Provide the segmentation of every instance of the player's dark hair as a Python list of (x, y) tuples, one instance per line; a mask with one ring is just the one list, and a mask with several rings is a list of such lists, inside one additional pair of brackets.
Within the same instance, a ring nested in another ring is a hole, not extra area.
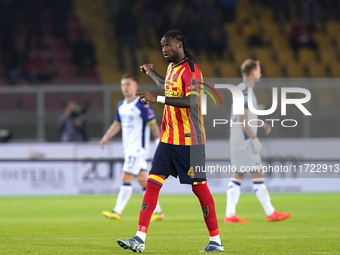
[(123, 75), (122, 75), (121, 79), (131, 78), (133, 80), (138, 83), (138, 81), (137, 77), (131, 74), (125, 74)]
[(260, 62), (258, 60), (248, 59), (246, 60), (245, 60), (241, 66), (241, 71), (242, 75), (247, 77), (248, 76), (250, 75), (253, 70), (257, 68), (258, 65), (260, 65)]
[(194, 62), (198, 61), (200, 57), (195, 55), (187, 49), (186, 40), (183, 34), (178, 30), (170, 30), (166, 32), (163, 37), (168, 37), (172, 38), (177, 39), (177, 40), (182, 42), (184, 52), (185, 56), (185, 57)]

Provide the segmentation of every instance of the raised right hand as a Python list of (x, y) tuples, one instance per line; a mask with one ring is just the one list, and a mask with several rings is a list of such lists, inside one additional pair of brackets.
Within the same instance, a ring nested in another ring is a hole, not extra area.
[(151, 63), (147, 64), (143, 64), (141, 67), (140, 65), (140, 71), (143, 73), (150, 74), (147, 72), (151, 69), (153, 69), (153, 64), (149, 64)]

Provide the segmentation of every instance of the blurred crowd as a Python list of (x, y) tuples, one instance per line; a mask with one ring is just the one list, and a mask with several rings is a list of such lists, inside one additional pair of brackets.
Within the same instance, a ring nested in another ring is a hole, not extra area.
[[(229, 35), (225, 25), (227, 23), (237, 22), (238, 0), (176, 0), (164, 2), (155, 0), (107, 0), (110, 12), (111, 20), (115, 27), (115, 34), (117, 41), (117, 57), (123, 72), (126, 64), (123, 55), (122, 47), (128, 47), (131, 54), (133, 66), (137, 66), (136, 51), (140, 46), (147, 47), (154, 47), (150, 38), (150, 27), (156, 32), (156, 36), (160, 39), (165, 32), (170, 29), (180, 29), (186, 37), (189, 46), (197, 55), (204, 51), (208, 56), (216, 56), (222, 59), (225, 51), (228, 47)], [(293, 24), (289, 37), (291, 47), (295, 52), (301, 47), (308, 47), (317, 50), (317, 46), (312, 37), (316, 27), (324, 25), (332, 18), (340, 22), (340, 8), (339, 0), (249, 0), (249, 4), (266, 8), (271, 8), (272, 12), (273, 21), (277, 23), (289, 23)]]
[(58, 82), (60, 70), (69, 68), (68, 62), (75, 67), (77, 73), (81, 73), (85, 66), (95, 66), (94, 50), (94, 46), (82, 32), (80, 27), (78, 26), (76, 17), (74, 13), (72, 0), (64, 0), (60, 1), (52, 0), (0, 0), (0, 83), (14, 84), (23, 83), (35, 84), (40, 83), (49, 83)]
[[(0, 84), (73, 83), (76, 77), (84, 75), (96, 67), (95, 48), (92, 42), (82, 31), (75, 14), (72, 0), (0, 0)], [(108, 4), (109, 16), (114, 27), (117, 58), (121, 71), (125, 71), (124, 47), (130, 53), (132, 65), (138, 68), (137, 51), (141, 46), (151, 48), (158, 47), (151, 38), (153, 31), (159, 40), (168, 29), (180, 29), (186, 37), (189, 48), (200, 56), (204, 52), (209, 57), (216, 57), (223, 59), (229, 43), (229, 35), (226, 24), (237, 22), (238, 4), (239, 0), (174, 0), (165, 2), (154, 0), (106, 0)], [(316, 28), (324, 26), (331, 19), (340, 21), (340, 0), (249, 0), (250, 5), (271, 8), (273, 20), (277, 23), (288, 23), (293, 24), (289, 38), (292, 49), (296, 52), (302, 47), (308, 47), (317, 50), (319, 45), (312, 39)]]
[[(227, 31), (223, 27), (225, 22), (232, 22), (235, 18), (235, 11), (237, 0), (232, 0), (208, 1), (202, 0), (188, 1), (171, 1), (165, 2), (153, 0), (128, 0), (124, 1), (116, 0), (108, 0), (111, 20), (115, 27), (115, 35), (119, 46), (123, 45), (128, 46), (132, 56), (132, 63), (136, 67), (136, 50), (139, 46), (154, 47), (159, 45), (152, 45), (151, 36), (151, 27), (155, 32), (159, 40), (165, 32), (170, 29), (179, 29), (186, 37), (187, 43), (194, 52), (198, 54), (203, 50), (207, 51), (208, 53), (220, 56), (227, 46), (229, 40)], [(120, 62), (120, 65), (123, 70), (125, 65), (121, 50), (117, 50), (117, 55)], [(116, 48), (121, 49), (121, 47)]]

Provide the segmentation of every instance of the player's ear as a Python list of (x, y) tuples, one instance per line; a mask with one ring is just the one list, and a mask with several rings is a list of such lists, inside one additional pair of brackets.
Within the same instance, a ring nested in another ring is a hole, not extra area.
[(183, 44), (182, 41), (179, 41), (177, 44), (178, 49), (179, 48), (183, 48)]

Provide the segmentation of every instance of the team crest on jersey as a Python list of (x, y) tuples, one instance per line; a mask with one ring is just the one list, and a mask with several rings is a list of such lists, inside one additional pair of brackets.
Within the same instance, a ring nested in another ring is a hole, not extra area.
[(202, 207), (202, 210), (204, 218), (206, 218), (208, 215), (209, 214), (209, 210), (207, 206), (206, 207)]
[(140, 211), (144, 211), (148, 208), (149, 204), (147, 203), (142, 203)]
[(190, 90), (193, 91), (197, 91), (197, 84), (196, 79), (192, 78), (194, 79), (191, 79)]

